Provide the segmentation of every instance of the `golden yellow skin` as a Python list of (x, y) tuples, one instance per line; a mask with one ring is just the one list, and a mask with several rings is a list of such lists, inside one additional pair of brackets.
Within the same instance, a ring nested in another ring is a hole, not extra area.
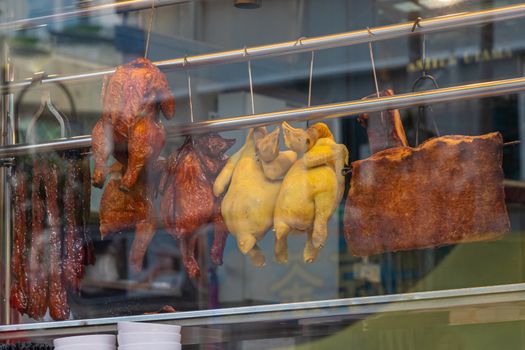
[[(214, 194), (219, 197), (230, 184), (221, 205), (221, 212), (230, 233), (236, 238), (239, 249), (243, 254), (248, 254), (255, 265), (260, 266), (264, 265), (265, 259), (256, 242), (264, 237), (266, 233), (273, 225), (273, 219), (275, 204), (284, 174), (296, 159), (295, 151), (281, 152), (273, 162), (265, 163), (266, 168), (271, 169), (271, 177), (267, 176), (263, 170), (262, 162), (258, 159), (253, 135), (254, 131), (250, 130), (245, 144), (236, 154), (231, 157), (217, 178), (214, 184)], [(277, 143), (279, 138), (273, 138)]]
[(308, 237), (304, 252), (304, 262), (312, 262), (316, 258), (320, 248), (324, 245), (327, 237), (327, 224), (342, 198), (344, 191), (344, 177), (342, 173), (343, 168), (348, 162), (348, 151), (345, 146), (335, 142), (326, 125), (319, 123), (312, 127), (320, 132), (307, 131), (292, 128), (288, 125), (282, 125), (285, 129), (285, 143), (294, 150), (309, 149), (300, 159), (295, 162), (284, 178), (277, 200), (274, 217), (274, 223), (276, 234), (275, 255), (278, 262), (283, 263), (287, 262), (287, 236), (291, 230), (306, 232)]

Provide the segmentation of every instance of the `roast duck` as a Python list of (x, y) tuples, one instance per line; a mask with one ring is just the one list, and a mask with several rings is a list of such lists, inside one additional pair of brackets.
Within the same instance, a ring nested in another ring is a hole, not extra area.
[[(128, 229), (137, 229), (130, 256), (131, 265), (137, 270), (141, 268), (144, 255), (157, 227), (157, 215), (153, 203), (160, 176), (163, 170), (164, 163), (159, 157), (165, 142), (165, 131), (159, 117), (160, 109), (166, 118), (171, 119), (175, 112), (175, 102), (164, 74), (148, 60), (144, 58), (140, 58), (118, 67), (115, 72), (103, 86), (103, 112), (92, 133), (92, 147), (95, 164), (93, 179), (94, 186), (102, 187), (108, 174), (112, 174), (104, 191), (100, 205), (100, 229), (102, 237)], [(114, 156), (116, 162), (109, 168), (107, 164), (110, 155)]]
[(12, 279), (10, 299), (11, 307), (37, 320), (41, 320), (48, 310), (51, 317), (55, 320), (66, 320), (70, 315), (67, 293), (78, 293), (80, 286), (80, 282), (85, 273), (85, 266), (94, 263), (94, 252), (92, 243), (89, 237), (87, 225), (90, 209), (90, 179), (89, 158), (77, 152), (70, 152), (64, 156), (54, 157), (49, 155), (45, 158), (37, 156), (32, 160), (17, 159), (11, 175), (12, 203), (14, 210), (14, 236), (11, 271)]
[(371, 149), (375, 152), (372, 156), (352, 163), (352, 178), (345, 208), (344, 231), (351, 253), (358, 256), (366, 256), (386, 252), (416, 249), (466, 242), (490, 240), (498, 238), (511, 229), (504, 198), (502, 162), (502, 136), (498, 132), (479, 136), (444, 136), (431, 139), (417, 147), (408, 147), (397, 111), (388, 111), (382, 116), (364, 116), (363, 121), (367, 129)]
[(146, 58), (138, 58), (131, 62), (118, 67), (109, 80), (103, 85), (103, 112), (92, 133), (92, 147), (95, 164), (93, 179), (94, 186), (102, 188), (109, 170), (107, 163), (109, 156), (113, 155), (118, 162), (123, 165), (123, 173), (120, 189), (130, 191), (137, 181), (144, 169), (156, 161), (165, 143), (165, 130), (159, 118), (159, 108), (167, 119), (173, 118), (175, 113), (175, 100), (169, 88), (167, 80), (164, 74)]
[(294, 163), (286, 174), (280, 187), (276, 202), (274, 214), (275, 239), (275, 255), (278, 262), (283, 263), (287, 262), (287, 236), (292, 231), (298, 231), (306, 233), (307, 239), (303, 255), (305, 262), (309, 263), (315, 260), (321, 247), (325, 244), (328, 232), (328, 221), (340, 203), (343, 195), (345, 185), (343, 171), (344, 166), (348, 164), (349, 153), (344, 145), (336, 143), (327, 125), (323, 123), (317, 123), (307, 129), (292, 128), (287, 122), (283, 123), (285, 146), (297, 153), (299, 159)]
[(263, 238), (268, 230), (273, 227), (273, 222), (275, 206), (283, 178), (297, 157), (295, 151), (279, 151), (279, 144), (280, 128), (276, 128), (273, 132), (269, 133), (265, 127), (249, 130), (244, 146), (230, 158), (218, 176), (213, 186), (213, 191), (216, 197), (224, 196), (221, 205), (221, 212), (228, 230), (236, 239), (239, 250), (250, 257), (252, 262), (257, 266), (264, 266), (265, 258), (256, 242)]
[(220, 198), (215, 197), (213, 193), (213, 183), (228, 159), (225, 153), (235, 143), (235, 139), (225, 139), (214, 133), (201, 136), (189, 136), (180, 148), (168, 158), (167, 170), (162, 178), (161, 185), (162, 198), (160, 209), (162, 220), (167, 231), (181, 242), (181, 249), (184, 266), (190, 277), (195, 278), (200, 275), (200, 268), (196, 258), (197, 250), (198, 233), (210, 227), (214, 227), (214, 239), (211, 251), (211, 257), (213, 262), (218, 265), (222, 264), (223, 253), (228, 233), (220, 211)]

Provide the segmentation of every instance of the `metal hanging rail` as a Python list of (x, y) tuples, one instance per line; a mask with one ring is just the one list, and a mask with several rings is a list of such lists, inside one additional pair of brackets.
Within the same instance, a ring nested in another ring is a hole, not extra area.
[[(69, 11), (49, 15), (17, 20), (1, 23), (0, 24), (0, 30), (16, 30), (32, 28), (48, 24), (52, 22), (69, 20), (70, 19), (108, 13), (111, 11), (118, 11), (123, 12), (136, 11), (151, 8), (153, 0), (126, 0), (128, 1), (115, 2), (82, 8), (76, 9)], [(172, 5), (182, 3), (192, 2), (194, 0), (155, 0), (155, 7)]]
[[(125, 321), (167, 323), (173, 323), (184, 326), (185, 330), (193, 326), (218, 326), (238, 323), (261, 322), (278, 322), (284, 320), (300, 320), (316, 318), (337, 317), (342, 321), (349, 317), (363, 316), (412, 311), (420, 312), (440, 310), (445, 311), (466, 307), (478, 307), (482, 310), (493, 305), (515, 305), (525, 300), (525, 283), (492, 286), (455, 289), (364, 297), (266, 305), (259, 305), (211, 310), (190, 311), (162, 314), (127, 316), (77, 320), (11, 325), (0, 326), (0, 341), (4, 340), (31, 337), (50, 337), (60, 335), (64, 336), (70, 334), (85, 334), (117, 331), (117, 322)], [(519, 312), (511, 315), (515, 321), (521, 320)]]
[[(375, 99), (361, 100), (274, 112), (243, 116), (210, 121), (170, 126), (167, 133), (170, 137), (193, 134), (224, 131), (239, 128), (246, 128), (276, 124), (285, 121), (305, 121), (315, 119), (325, 119), (347, 117), (347, 116), (380, 111), (388, 109), (396, 109), (422, 105), (488, 97), (525, 91), (525, 77), (458, 86), (405, 94)], [(80, 136), (73, 138), (58, 140), (51, 142), (33, 145), (28, 144), (0, 147), (0, 158), (3, 159), (27, 154), (90, 147), (91, 145), (91, 136)]]
[[(419, 27), (413, 32), (414, 22), (409, 22), (331, 35), (309, 38), (303, 38), (293, 41), (220, 52), (154, 62), (160, 68), (185, 68), (216, 64), (224, 64), (276, 56), (354, 45), (370, 42), (403, 37), (420, 33), (426, 33), (463, 27), (479, 24), (501, 21), (517, 18), (525, 17), (525, 4), (521, 4), (488, 10), (462, 13), (448, 16), (419, 20)], [(93, 79), (114, 73), (114, 68), (100, 71), (63, 76), (53, 76), (43, 80), (43, 83), (58, 82), (67, 82), (88, 79)], [(30, 84), (30, 79), (23, 81), (1, 86), (2, 93), (19, 89)]]

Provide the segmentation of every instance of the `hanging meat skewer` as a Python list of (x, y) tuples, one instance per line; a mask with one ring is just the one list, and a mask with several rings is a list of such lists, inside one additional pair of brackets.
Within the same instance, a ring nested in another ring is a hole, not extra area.
[[(95, 255), (93, 242), (90, 237), (88, 224), (91, 211), (91, 181), (90, 160), (85, 149), (84, 152), (81, 156), (80, 164), (82, 177), (81, 178), (82, 183), (81, 184), (79, 194), (82, 205), (81, 209), (82, 209), (81, 217), (82, 221), (82, 229), (84, 242), (83, 246), (85, 250), (84, 257), (84, 265), (86, 266), (95, 264)], [(83, 273), (81, 277), (83, 277)]]
[[(31, 317), (38, 320), (44, 316), (48, 307), (53, 320), (66, 320), (70, 314), (67, 297), (67, 291), (79, 292), (80, 282), (84, 275), (86, 265), (94, 263), (94, 248), (88, 234), (87, 227), (90, 210), (90, 180), (89, 157), (76, 152), (70, 152), (64, 157), (55, 157), (48, 155), (44, 158), (38, 157), (33, 160), (33, 169), (21, 162), (17, 162), (11, 182), (13, 194), (14, 224), (12, 280), (10, 300), (11, 306), (21, 313), (26, 313)], [(27, 173), (33, 173), (30, 191), (26, 191)], [(59, 185), (64, 183), (63, 198), (60, 198)], [(31, 217), (27, 216), (30, 211)]]
[(42, 170), (42, 160), (36, 157), (33, 164), (32, 194), (31, 198), (32, 208), (32, 219), (31, 228), (32, 230), (29, 269), (29, 301), (27, 314), (34, 319), (39, 320), (45, 315), (47, 307), (48, 287), (47, 289), (48, 273), (48, 263), (47, 256), (48, 238), (45, 231), (45, 201), (42, 189), (44, 180)]
[(20, 312), (25, 313), (28, 307), (28, 289), (27, 260), (28, 256), (26, 239), (27, 231), (27, 217), (26, 194), (26, 179), (25, 170), (22, 161), (16, 164), (11, 181), (11, 186), (13, 195), (12, 199), (12, 203), (14, 210), (14, 236), (12, 260), (11, 270), (12, 286), (11, 284), (10, 304)]
[(164, 191), (161, 203), (161, 216), (168, 232), (176, 238), (180, 240), (184, 266), (190, 277), (197, 278), (200, 274), (200, 268), (196, 259), (197, 232), (209, 225), (214, 225), (214, 240), (211, 252), (213, 263), (222, 264), (223, 252), (228, 232), (220, 211), (220, 199), (215, 197), (213, 193), (213, 184), (217, 175), (225, 165), (228, 158), (224, 153), (235, 144), (235, 139), (225, 139), (214, 133), (209, 135), (188, 137), (178, 151), (169, 157), (167, 170), (161, 181), (161, 187)]
[(49, 296), (48, 305), (50, 312), (50, 316), (55, 320), (66, 320), (69, 316), (69, 308), (65, 284), (63, 280), (62, 255), (61, 222), (58, 195), (58, 184), (59, 176), (56, 164), (44, 161), (42, 165), (42, 173), (47, 175), (44, 183), (44, 187), (46, 199), (46, 211), (49, 227), (49, 262), (50, 266), (48, 286), (49, 290)]
[(85, 251), (84, 246), (84, 236), (83, 232), (84, 228), (80, 219), (79, 211), (83, 209), (81, 206), (81, 199), (78, 190), (83, 188), (81, 181), (82, 177), (81, 170), (78, 158), (70, 156), (65, 161), (66, 163), (64, 197), (64, 217), (65, 223), (64, 228), (65, 232), (64, 239), (65, 243), (64, 248), (65, 271), (64, 278), (68, 287), (75, 291), (79, 291), (79, 285), (84, 269), (84, 255)]

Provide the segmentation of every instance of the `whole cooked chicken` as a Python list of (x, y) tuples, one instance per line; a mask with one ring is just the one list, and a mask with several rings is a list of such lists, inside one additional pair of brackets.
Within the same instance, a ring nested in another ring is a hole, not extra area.
[(163, 160), (158, 160), (151, 172), (148, 172), (149, 176), (144, 173), (139, 177), (137, 182), (131, 190), (126, 192), (120, 190), (123, 176), (125, 169), (120, 163), (116, 162), (110, 169), (110, 179), (104, 190), (100, 204), (100, 230), (102, 238), (111, 233), (118, 233), (127, 230), (132, 229), (136, 230), (134, 239), (131, 250), (130, 259), (131, 266), (136, 270), (140, 270), (142, 267), (143, 258), (157, 227), (157, 213), (153, 203), (155, 195), (154, 191), (156, 178), (153, 173), (160, 174), (161, 170), (164, 166)]
[[(226, 192), (221, 204), (221, 212), (229, 232), (236, 238), (238, 246), (241, 252), (248, 255), (256, 266), (264, 266), (265, 258), (256, 242), (264, 237), (267, 231), (272, 228), (275, 204), (281, 184), (282, 178), (296, 159), (296, 154), (292, 151), (277, 152), (278, 146), (280, 129), (276, 128), (271, 134), (265, 128), (250, 129), (243, 147), (231, 157), (215, 181), (213, 189), (215, 195), (220, 196)], [(265, 161), (258, 155), (264, 155)]]
[(139, 58), (131, 62), (118, 67), (107, 83), (103, 88), (103, 112), (92, 133), (92, 147), (95, 164), (93, 179), (94, 186), (102, 188), (108, 173), (107, 161), (111, 154), (126, 168), (118, 186), (123, 190), (130, 191), (137, 181), (144, 167), (156, 161), (165, 143), (165, 131), (159, 117), (159, 108), (167, 119), (171, 119), (175, 112), (175, 100), (169, 88), (165, 75), (146, 58)]
[(222, 257), (227, 235), (227, 230), (220, 212), (220, 199), (215, 197), (213, 193), (213, 183), (216, 177), (227, 161), (226, 151), (235, 143), (235, 139), (225, 139), (214, 133), (201, 136), (190, 136), (178, 150), (169, 157), (167, 171), (161, 182), (161, 188), (163, 192), (160, 209), (163, 222), (167, 231), (181, 241), (181, 248), (184, 266), (191, 278), (197, 278), (200, 274), (200, 268), (196, 258), (197, 233), (210, 225), (214, 225), (214, 240), (211, 252), (212, 261), (217, 264), (222, 264)]
[(287, 262), (287, 235), (293, 230), (306, 232), (308, 236), (306, 245), (303, 252), (305, 262), (311, 262), (315, 260), (320, 249), (324, 244), (327, 238), (327, 224), (342, 198), (344, 191), (344, 177), (342, 173), (343, 168), (348, 162), (349, 153), (345, 145), (335, 143), (333, 136), (328, 127), (322, 123), (317, 123), (306, 130), (292, 128), (287, 122), (283, 123), (285, 145), (299, 154), (299, 159), (295, 162), (285, 176), (278, 195), (275, 207), (274, 222), (276, 238), (275, 245), (275, 255), (278, 262), (283, 263)]

